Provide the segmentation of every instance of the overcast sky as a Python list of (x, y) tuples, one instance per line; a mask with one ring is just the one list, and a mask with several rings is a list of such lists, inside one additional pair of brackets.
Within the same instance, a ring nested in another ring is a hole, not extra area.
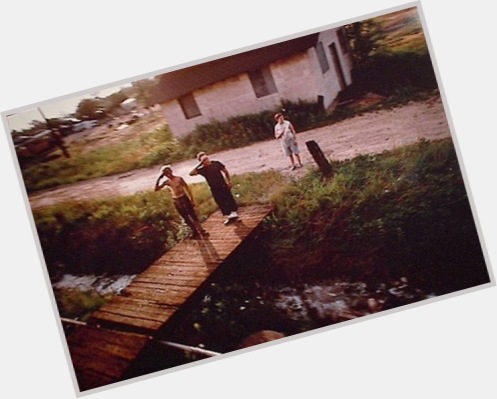
[(86, 98), (106, 97), (120, 90), (124, 85), (105, 89), (99, 91), (82, 95), (67, 98), (63, 100), (50, 102), (50, 101), (35, 105), (31, 109), (8, 116), (7, 119), (10, 129), (20, 131), (30, 127), (30, 123), (35, 120), (44, 121), (41, 112), (48, 118), (55, 118), (62, 117), (74, 113), (80, 101)]

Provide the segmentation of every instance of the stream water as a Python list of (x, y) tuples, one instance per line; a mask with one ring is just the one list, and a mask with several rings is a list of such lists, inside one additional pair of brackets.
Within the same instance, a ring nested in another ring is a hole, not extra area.
[[(333, 324), (430, 298), (435, 294), (426, 293), (409, 285), (407, 279), (403, 278), (388, 284), (382, 284), (377, 287), (368, 287), (367, 283), (338, 280), (324, 280), (294, 284), (260, 284), (255, 281), (241, 283), (233, 280), (212, 282), (206, 287), (203, 297), (194, 304), (185, 318), (177, 328), (177, 339), (186, 344), (203, 347), (221, 352), (233, 350), (242, 339), (255, 332), (262, 330), (275, 330), (287, 336)], [(107, 297), (118, 293), (133, 281), (134, 275), (94, 275), (78, 276), (67, 274), (52, 285), (60, 296), (65, 290), (82, 292), (90, 296), (95, 295)]]
[(128, 285), (129, 285), (136, 275), (105, 275), (101, 276), (95, 275), (85, 275), (81, 276), (69, 274), (65, 274), (51, 286), (55, 289), (71, 289), (89, 293), (93, 292), (99, 295), (104, 296), (111, 294), (117, 294)]

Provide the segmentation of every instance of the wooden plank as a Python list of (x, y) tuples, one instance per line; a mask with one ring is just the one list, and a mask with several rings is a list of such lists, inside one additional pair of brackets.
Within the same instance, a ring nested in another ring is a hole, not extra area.
[(196, 277), (189, 275), (182, 278), (170, 276), (167, 281), (145, 281), (141, 280), (134, 282), (133, 287), (140, 287), (151, 290), (157, 289), (159, 290), (170, 285), (175, 286), (188, 287), (197, 288), (199, 284), (203, 282), (204, 278), (200, 277)]
[(158, 315), (169, 312), (169, 310), (175, 310), (178, 308), (174, 306), (169, 306), (156, 300), (153, 300), (140, 298), (134, 297), (122, 297), (117, 300), (112, 301), (94, 312), (93, 314), (100, 311), (116, 312), (117, 309), (122, 309), (123, 314), (134, 314), (138, 317), (146, 319), (157, 319)]
[[(154, 263), (159, 265), (164, 264), (179, 262), (188, 262), (195, 263), (200, 262), (200, 263), (204, 260), (206, 255), (209, 255), (210, 260), (216, 253), (216, 247), (212, 245), (211, 240), (209, 243), (198, 247), (194, 249), (188, 248), (183, 248), (180, 246), (167, 252), (165, 256), (161, 258)], [(218, 257), (218, 261), (222, 261), (222, 257)]]
[(187, 286), (188, 290), (180, 289), (185, 287), (179, 287), (171, 288), (151, 294), (150, 290), (145, 290), (138, 288), (131, 288), (127, 291), (131, 293), (133, 298), (142, 299), (149, 299), (152, 294), (154, 301), (165, 304), (171, 306), (179, 306), (189, 298), (195, 290)]
[(89, 326), (79, 326), (73, 333), (68, 336), (68, 342), (69, 350), (76, 375), (80, 391), (84, 391), (95, 388), (107, 385), (110, 383), (120, 380), (129, 367), (131, 363), (139, 354), (144, 348), (149, 341), (148, 337), (141, 335), (113, 331), (111, 332), (94, 328)]
[(179, 307), (174, 306), (170, 306), (153, 301), (127, 297), (117, 297), (112, 301), (94, 312), (88, 323), (95, 324), (103, 324), (107, 325), (112, 324), (121, 325), (128, 330), (141, 331), (146, 330), (150, 332), (156, 332), (162, 325)]
[(130, 296), (118, 295), (112, 299), (112, 301), (104, 305), (101, 309), (116, 305), (121, 306), (125, 306), (138, 311), (138, 312), (142, 312), (149, 308), (155, 308), (157, 313), (165, 309), (169, 308), (163, 304), (152, 298), (145, 299), (135, 298)]
[(103, 313), (112, 314), (117, 314), (119, 315), (133, 317), (137, 319), (152, 321), (163, 319), (168, 315), (172, 314), (178, 308), (174, 306), (170, 306), (160, 305), (156, 303), (148, 303), (144, 305), (138, 310), (131, 301), (120, 303), (113, 303), (108, 306), (98, 309), (92, 315), (92, 319)]
[[(241, 220), (228, 226), (223, 225), (224, 217), (217, 211), (202, 225), (210, 232), (209, 237), (198, 240), (186, 240), (178, 244), (155, 262), (144, 272), (138, 276), (121, 293), (92, 314), (88, 324), (98, 324), (129, 331), (136, 331), (154, 337), (159, 329), (163, 328), (171, 317), (205, 283), (208, 278), (240, 245), (249, 236), (271, 210), (271, 206), (240, 207)], [(127, 333), (120, 331), (107, 331), (86, 326), (79, 326), (68, 337), (68, 343), (79, 385), (82, 391), (119, 381), (130, 366), (144, 348), (148, 340), (146, 336)]]
[(118, 328), (121, 326), (129, 331), (153, 333), (157, 332), (161, 328), (163, 324), (170, 316), (166, 313), (156, 320), (139, 318), (134, 315), (129, 316), (118, 313), (113, 313), (105, 311), (96, 311), (89, 322), (99, 325), (104, 325), (110, 328), (113, 324)]
[(189, 260), (175, 260), (173, 261), (161, 263), (157, 263), (148, 268), (145, 272), (141, 273), (140, 276), (149, 274), (147, 273), (152, 273), (157, 275), (163, 273), (161, 274), (166, 274), (169, 269), (176, 269), (178, 268), (187, 269), (193, 272), (198, 271), (205, 271), (209, 270), (208, 265), (204, 262), (195, 264), (187, 261)]
[(194, 287), (198, 287), (198, 281), (203, 282), (209, 276), (204, 273), (191, 274), (187, 273), (175, 272), (177, 273), (171, 273), (161, 279), (141, 279), (134, 284), (144, 286), (148, 284), (149, 285), (156, 283), (157, 284), (170, 284), (178, 286)]
[(175, 267), (173, 266), (168, 268), (165, 272), (155, 273), (150, 269), (148, 273), (137, 276), (132, 282), (168, 282), (172, 278), (185, 277), (202, 278), (204, 279), (210, 275), (211, 273), (205, 268), (199, 270), (191, 269), (187, 269), (183, 267)]
[(219, 265), (221, 261), (218, 259), (223, 259), (219, 256), (215, 257), (214, 256), (210, 256), (203, 259), (173, 259), (166, 261), (164, 260), (160, 262), (154, 263), (147, 271), (167, 272), (167, 268), (171, 267), (178, 266), (186, 268), (202, 270), (207, 270), (213, 266), (211, 265)]
[(93, 338), (97, 339), (102, 342), (112, 344), (110, 345), (120, 344), (124, 345), (129, 348), (136, 344), (136, 345), (141, 346), (136, 340), (137, 337), (141, 337), (141, 335), (130, 333), (122, 333), (118, 331), (114, 331), (99, 329), (90, 326), (84, 325), (86, 326), (78, 326), (74, 332), (69, 340), (73, 341), (77, 344), (81, 341), (81, 337), (90, 338), (85, 341), (85, 347), (91, 346), (91, 339)]
[[(198, 283), (205, 281), (205, 274), (192, 275), (188, 274), (182, 274), (176, 273), (178, 274), (172, 274), (168, 276), (167, 280), (160, 281), (160, 283), (165, 284), (169, 283), (177, 286), (194, 287), (198, 287)], [(142, 280), (136, 283), (139, 284), (148, 284), (152, 281)]]

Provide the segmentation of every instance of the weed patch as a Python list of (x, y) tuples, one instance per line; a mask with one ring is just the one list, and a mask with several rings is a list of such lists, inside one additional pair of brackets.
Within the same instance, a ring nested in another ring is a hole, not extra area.
[(274, 268), (282, 273), (283, 278), (299, 280), (303, 276), (321, 278), (344, 278), (369, 282), (374, 285), (387, 280), (391, 281), (405, 277), (431, 292), (445, 293), (485, 283), (488, 278), (469, 203), (452, 142), (445, 141), (430, 143), (424, 141), (385, 154), (361, 156), (350, 161), (334, 163), (335, 174), (333, 181), (323, 181), (319, 175), (312, 174), (288, 187), (273, 197), (276, 209), (273, 219), (268, 225), (266, 241)]
[[(65, 203), (34, 211), (35, 222), (45, 258), (50, 275), (55, 278), (63, 273), (84, 274), (94, 273), (99, 274), (111, 273), (124, 274), (133, 274), (142, 271), (156, 259), (188, 234), (188, 229), (179, 216), (167, 191), (142, 193), (108, 200)], [(235, 195), (240, 206), (258, 203), (267, 203), (271, 194), (287, 180), (274, 171), (260, 174), (251, 174), (233, 177)], [(206, 219), (217, 207), (206, 184), (190, 185), (196, 201), (196, 211), (201, 221)]]

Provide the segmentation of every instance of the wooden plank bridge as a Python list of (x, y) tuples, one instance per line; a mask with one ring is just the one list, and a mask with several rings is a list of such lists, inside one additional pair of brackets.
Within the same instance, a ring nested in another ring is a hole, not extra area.
[(265, 217), (272, 211), (270, 206), (257, 205), (239, 208), (240, 220), (227, 226), (223, 225), (221, 212), (216, 212), (202, 225), (211, 235), (197, 240), (188, 239), (179, 243), (133, 280), (131, 284), (109, 302), (93, 313), (87, 324), (77, 326), (67, 337), (68, 347), (80, 391), (85, 391), (121, 381), (125, 378), (127, 372), (146, 347), (179, 309), (204, 285), (206, 281), (237, 249), (243, 241), (254, 235), (257, 228)]

